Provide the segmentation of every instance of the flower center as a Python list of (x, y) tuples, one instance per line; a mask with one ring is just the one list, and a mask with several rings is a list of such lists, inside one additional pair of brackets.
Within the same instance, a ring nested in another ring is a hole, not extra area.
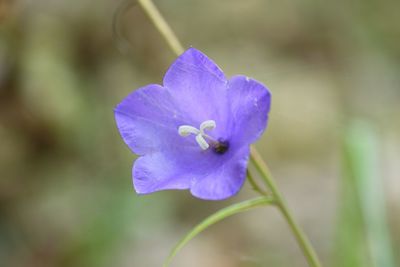
[(220, 143), (213, 138), (205, 133), (206, 129), (208, 131), (213, 130), (216, 126), (216, 124), (214, 120), (206, 120), (200, 124), (200, 128), (198, 129), (192, 126), (188, 125), (183, 125), (178, 128), (178, 132), (181, 136), (186, 137), (192, 134), (195, 135), (195, 139), (198, 144), (202, 150), (207, 150), (210, 146), (210, 144), (214, 146), (216, 146)]

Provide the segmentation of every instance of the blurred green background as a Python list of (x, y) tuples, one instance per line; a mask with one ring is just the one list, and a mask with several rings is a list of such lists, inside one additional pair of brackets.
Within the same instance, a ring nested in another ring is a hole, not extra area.
[[(175, 57), (139, 7), (134, 6), (120, 13), (114, 34), (111, 22), (122, 1), (67, 0), (0, 0), (0, 266), (19, 267), (73, 266), (78, 267), (136, 267), (159, 266), (180, 237), (203, 218), (222, 207), (255, 196), (248, 184), (235, 198), (220, 202), (195, 200), (188, 192), (171, 191), (138, 197), (132, 189), (131, 166), (135, 158), (123, 143), (115, 126), (112, 108), (131, 91), (149, 83), (160, 83), (164, 73)], [(191, 45), (201, 50), (217, 62), (227, 75), (244, 74), (264, 82), (273, 92), (273, 105), (267, 132), (257, 144), (300, 223), (312, 241), (325, 266), (394, 267), (400, 244), (400, 0), (342, 0), (334, 1), (312, 0), (220, 0), (155, 0), (157, 5), (186, 47)], [(268, 207), (230, 218), (212, 227), (189, 243), (175, 259), (173, 267), (256, 267), (261, 266), (302, 267), (307, 265), (285, 222), (275, 208)]]

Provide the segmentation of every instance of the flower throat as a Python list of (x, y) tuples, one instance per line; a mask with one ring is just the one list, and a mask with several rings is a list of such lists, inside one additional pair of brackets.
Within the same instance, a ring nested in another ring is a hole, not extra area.
[(229, 142), (221, 139), (216, 140), (212, 137), (205, 133), (206, 129), (208, 131), (215, 129), (216, 125), (215, 120), (206, 120), (200, 124), (200, 128), (198, 129), (192, 126), (188, 125), (183, 125), (178, 128), (178, 132), (182, 137), (186, 137), (192, 134), (195, 135), (195, 140), (202, 150), (206, 150), (210, 148), (217, 154), (224, 154), (229, 148)]

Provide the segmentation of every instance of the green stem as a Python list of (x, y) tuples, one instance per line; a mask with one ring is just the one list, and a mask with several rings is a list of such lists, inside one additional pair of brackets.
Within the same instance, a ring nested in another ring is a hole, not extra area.
[[(266, 165), (255, 148), (252, 146), (251, 153), (251, 159), (260, 173), (261, 173), (265, 183), (270, 189), (275, 198), (277, 207), (278, 207), (287, 221), (296, 239), (311, 267), (322, 267), (313, 248), (303, 232), (294, 220), (294, 219), (289, 210), (286, 203), (272, 178)], [(161, 34), (165, 39), (172, 51), (177, 55), (181, 55), (184, 51), (183, 47), (174, 33), (168, 24), (152, 1), (153, 0), (138, 0), (139, 4)], [(263, 195), (263, 191), (258, 192)]]
[(183, 47), (174, 33), (170, 27), (157, 8), (151, 0), (138, 0), (139, 4), (148, 16), (153, 23), (157, 29), (167, 42), (172, 51), (177, 55), (181, 54), (185, 51)]
[(280, 192), (277, 187), (267, 166), (260, 155), (256, 149), (252, 148), (251, 151), (251, 160), (254, 164), (257, 169), (260, 173), (263, 179), (266, 184), (270, 189), (276, 201), (277, 206), (282, 213), (292, 231), (310, 266), (315, 267), (321, 267), (321, 264), (316, 253), (307, 237), (306, 236), (303, 231), (296, 222), (287, 205), (285, 200)]

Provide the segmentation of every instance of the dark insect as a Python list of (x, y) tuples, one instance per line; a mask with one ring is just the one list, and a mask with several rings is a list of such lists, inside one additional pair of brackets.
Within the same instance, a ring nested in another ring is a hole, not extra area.
[(229, 143), (230, 142), (219, 139), (217, 143), (213, 145), (213, 151), (218, 154), (224, 154), (229, 148)]

